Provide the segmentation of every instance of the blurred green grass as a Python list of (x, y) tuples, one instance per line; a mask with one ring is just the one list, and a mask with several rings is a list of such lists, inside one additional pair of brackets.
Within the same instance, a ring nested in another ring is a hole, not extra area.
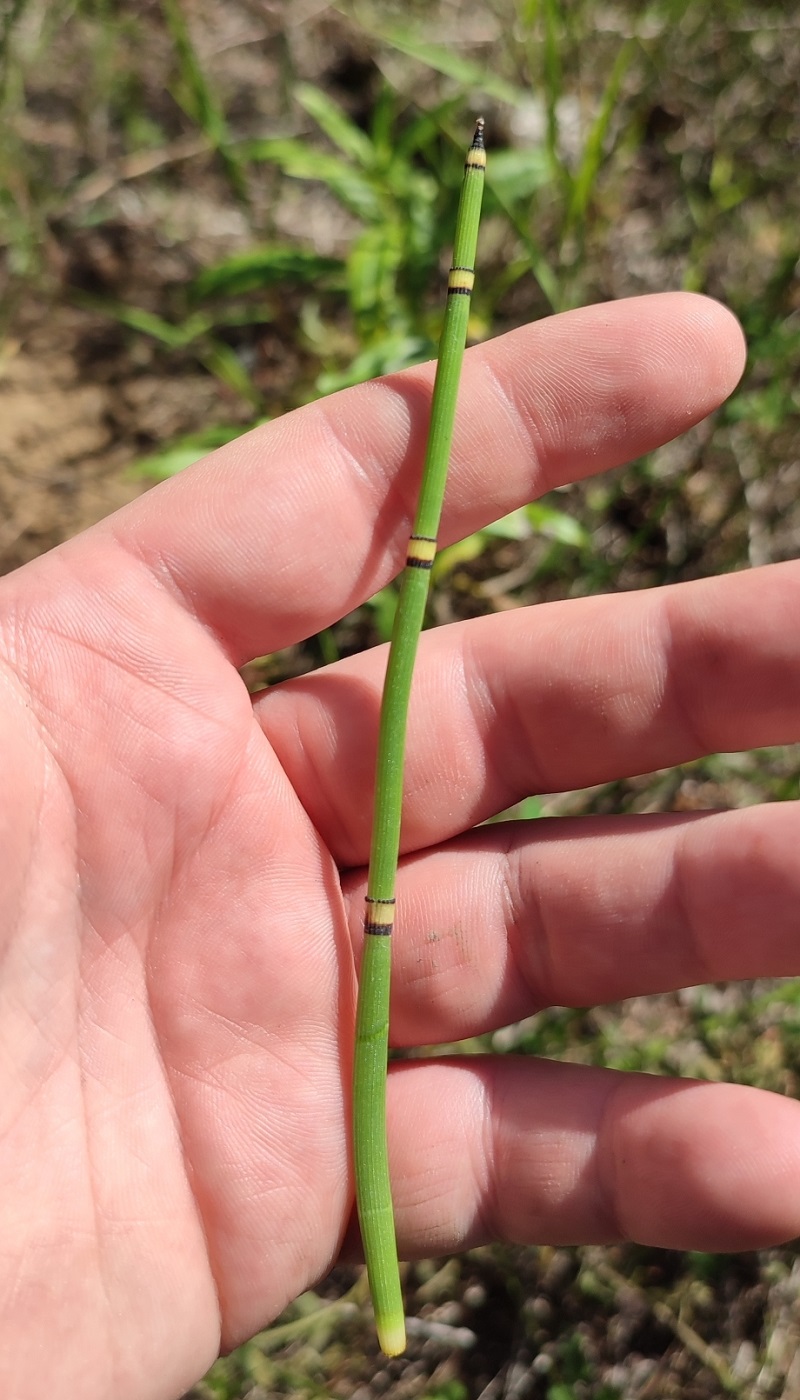
[[(475, 340), (581, 303), (679, 286), (716, 295), (739, 314), (748, 336), (748, 372), (727, 406), (686, 438), (601, 479), (564, 489), (446, 551), (437, 562), (430, 617), (436, 623), (545, 599), (663, 584), (797, 555), (799, 538), (800, 196), (796, 174), (800, 33), (790, 10), (753, 1), (658, 0), (603, 6), (596, 0), (489, 0), (478, 12), (463, 1), (350, 4), (253, 14), (174, 0), (148, 6), (99, 0), (16, 0), (0, 13), (0, 274), (8, 335), (32, 304), (70, 308), (116, 328), (121, 377), (141, 361), (168, 381), (200, 366), (257, 420), (275, 416), (319, 395), (433, 355), (466, 136), (478, 109), (488, 118), (490, 173), (471, 331)], [(345, 1269), (299, 1300), (276, 1326), (215, 1366), (194, 1397), (401, 1395), (453, 1400), (509, 1394), (548, 1397), (782, 1395), (800, 1334), (793, 1308), (799, 1285), (791, 1249), (731, 1260), (639, 1250), (495, 1250), (408, 1268), (411, 1360), (377, 1361), (360, 1276)], [(553, 1009), (463, 1050), (544, 1055), (655, 1073), (689, 1073), (797, 1093), (800, 983), (751, 987), (705, 988), (613, 1008)], [(800, 775), (794, 750), (767, 750), (754, 755), (715, 755), (685, 768), (524, 804), (515, 816), (647, 811), (798, 799)], [(394, 606), (390, 587), (324, 634), (250, 669), (254, 686), (306, 670), (387, 637)], [(166, 476), (241, 430), (241, 412), (137, 454), (139, 471)], [(135, 254), (114, 277), (76, 251), (113, 235)], [(181, 206), (198, 188), (215, 232), (199, 236)], [(263, 348), (273, 334), (291, 371), (279, 375)]]

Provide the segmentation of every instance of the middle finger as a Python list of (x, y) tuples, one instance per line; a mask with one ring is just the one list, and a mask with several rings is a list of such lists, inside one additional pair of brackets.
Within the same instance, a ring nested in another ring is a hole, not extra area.
[[(791, 563), (628, 595), (612, 595), (541, 605), (436, 629), (423, 635), (409, 713), (402, 847), (407, 852), (449, 839), (533, 793), (551, 793), (647, 772), (708, 754), (800, 740), (800, 658), (795, 625), (800, 605), (800, 564)], [(256, 702), (256, 714), (313, 822), (342, 868), (365, 864), (369, 849), (378, 713), (386, 659), (383, 647), (274, 688)]]

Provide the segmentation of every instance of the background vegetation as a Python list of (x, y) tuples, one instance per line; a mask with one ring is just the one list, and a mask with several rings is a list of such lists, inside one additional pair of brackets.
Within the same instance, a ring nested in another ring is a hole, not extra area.
[[(614, 474), (558, 492), (445, 552), (435, 570), (432, 622), (563, 596), (645, 587), (795, 556), (800, 538), (799, 307), (800, 16), (792, 5), (696, 0), (483, 0), (342, 0), (0, 0), (0, 316), (0, 564), (9, 569), (251, 424), (346, 384), (432, 356), (464, 145), (476, 110), (486, 113), (492, 157), (472, 332), (476, 340), (572, 305), (683, 285), (722, 298), (743, 320), (750, 348), (746, 379), (724, 410), (680, 440)], [(388, 1364), (376, 1355), (361, 1276), (339, 1270), (268, 1331), (224, 1361), (192, 1392), (194, 1399), (273, 1396), (544, 1397), (551, 1399), (800, 1395), (800, 1262), (791, 1248), (731, 1258), (638, 1249), (490, 1249), (408, 1269), (409, 1355)], [(796, 1094), (800, 1035), (800, 981), (702, 989), (585, 1011), (555, 1009), (492, 1037), (492, 1048), (658, 1072), (730, 1078)], [(800, 774), (796, 750), (725, 756), (584, 792), (528, 800), (520, 814), (681, 810), (798, 798)], [(394, 600), (389, 588), (326, 633), (248, 668), (254, 686), (299, 673), (387, 636)]]

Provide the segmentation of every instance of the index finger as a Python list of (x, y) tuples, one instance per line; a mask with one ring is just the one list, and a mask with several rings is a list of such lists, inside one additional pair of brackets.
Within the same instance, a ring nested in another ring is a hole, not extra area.
[[(248, 434), (99, 525), (142, 560), (218, 639), (236, 664), (316, 632), (356, 606), (399, 572), (405, 550), (424, 450), (434, 366), (429, 364), (333, 395)], [(743, 340), (736, 319), (715, 301), (676, 292), (583, 308), (528, 326), (470, 350), (465, 358), (441, 544), (464, 536), (557, 485), (596, 473), (635, 457), (676, 436), (712, 411), (734, 387), (743, 366)]]

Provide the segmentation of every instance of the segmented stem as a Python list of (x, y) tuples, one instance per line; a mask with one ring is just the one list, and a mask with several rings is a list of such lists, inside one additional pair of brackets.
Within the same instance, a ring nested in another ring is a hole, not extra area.
[(392, 934), (395, 910), (395, 887), (400, 841), (406, 724), (417, 645), (422, 628), (446, 482), (462, 362), (466, 340), (486, 160), (481, 117), (467, 155), (456, 226), (453, 257), (432, 402), (430, 426), (419, 498), (400, 589), (381, 704), (373, 824), (364, 928), (365, 938), (359, 985), (354, 1074), (354, 1153), (357, 1205), (380, 1346), (387, 1355), (397, 1355), (405, 1349), (405, 1323), (398, 1264), (386, 1136), (386, 1089)]

